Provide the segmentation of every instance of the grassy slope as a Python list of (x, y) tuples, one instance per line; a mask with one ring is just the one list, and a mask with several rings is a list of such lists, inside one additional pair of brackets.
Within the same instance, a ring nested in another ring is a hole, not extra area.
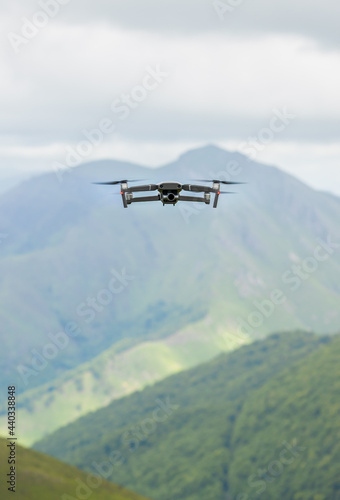
[[(208, 334), (202, 332), (207, 329), (205, 324), (190, 326), (179, 333), (159, 341), (141, 343), (136, 346), (121, 353), (116, 353), (116, 345), (109, 349), (90, 362), (70, 371), (57, 382), (49, 383), (19, 396), (21, 423), (21, 444), (30, 445), (46, 435), (86, 414), (90, 411), (94, 411), (108, 404), (113, 400), (131, 393), (165, 377), (211, 359), (222, 351), (229, 351), (249, 341), (246, 337), (238, 337), (224, 331)], [(0, 419), (0, 426), (5, 425), (7, 415), (3, 415)], [(40, 419), (40, 425), (36, 426), (37, 413)]]
[[(273, 336), (265, 340), (242, 348), (232, 354), (219, 356), (216, 360), (187, 372), (172, 376), (150, 388), (113, 403), (106, 408), (82, 418), (37, 444), (37, 448), (49, 452), (83, 468), (91, 467), (88, 458), (96, 459), (115, 450), (120, 450), (127, 463), (114, 471), (113, 480), (159, 500), (198, 500), (224, 500), (227, 491), (242, 493), (236, 474), (250, 474), (248, 466), (261, 450), (261, 443), (253, 429), (252, 421), (256, 420), (260, 425), (268, 411), (272, 411), (263, 401), (263, 396), (274, 381), (289, 368), (295, 375), (297, 363), (306, 363), (306, 370), (313, 371), (314, 367), (312, 353), (316, 350), (316, 358), (322, 353), (322, 375), (327, 367), (327, 354), (323, 343), (330, 339), (320, 339), (305, 334), (294, 333)], [(285, 434), (281, 436), (277, 429), (282, 416), (279, 410), (270, 426), (262, 430), (264, 434), (268, 433), (268, 442), (273, 455), (268, 456), (267, 463), (274, 456), (277, 444), (283, 439), (290, 441), (296, 437), (295, 426), (288, 422)], [(178, 406), (164, 423), (158, 423), (152, 432), (143, 431), (143, 423), (152, 417), (158, 399), (167, 399)], [(251, 443), (239, 448), (237, 438), (238, 427), (243, 421), (245, 428), (240, 430), (239, 436), (247, 437)], [(285, 384), (279, 384), (282, 401), (295, 392), (286, 392)], [(305, 425), (304, 412), (295, 415), (301, 426)], [(249, 420), (243, 417), (251, 400), (254, 404), (248, 412)], [(328, 433), (332, 433), (332, 421), (326, 420)], [(339, 336), (329, 346), (336, 346), (340, 344)], [(289, 489), (289, 495), (276, 497), (290, 499), (293, 490)], [(338, 411), (339, 406), (336, 402), (334, 408)], [(307, 376), (305, 382), (296, 382), (309, 384)], [(318, 479), (322, 484), (322, 473)], [(244, 490), (244, 477), (241, 481)]]
[[(32, 450), (17, 446), (16, 451), (16, 465), (17, 469), (16, 493), (9, 492), (3, 479), (8, 472), (7, 457), (7, 440), (0, 439), (1, 488), (0, 493), (1, 500), (15, 498), (18, 500), (59, 500), (63, 498), (63, 495), (69, 495), (66, 500), (74, 500), (77, 498), (76, 489), (78, 485), (77, 480), (78, 479), (87, 485), (88, 475), (76, 468), (65, 464), (55, 459)], [(92, 489), (94, 494), (93, 498), (100, 500), (144, 500), (140, 496), (106, 481), (102, 480), (98, 487)], [(90, 498), (89, 494), (86, 498)]]

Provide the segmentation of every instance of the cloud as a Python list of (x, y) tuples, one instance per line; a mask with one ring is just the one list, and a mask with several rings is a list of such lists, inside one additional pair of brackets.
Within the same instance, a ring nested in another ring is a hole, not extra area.
[[(329, 0), (322, 2), (315, 0), (280, 0), (273, 2), (273, 0), (220, 0), (229, 8), (225, 13), (223, 21), (219, 18), (215, 0), (174, 0), (163, 2), (156, 0), (98, 0), (94, 2), (90, 0), (63, 0), (64, 4), (56, 18), (56, 22), (68, 22), (74, 25), (100, 23), (104, 22), (113, 26), (119, 26), (126, 29), (139, 30), (163, 34), (167, 32), (172, 35), (185, 34), (189, 36), (195, 33), (218, 32), (226, 35), (235, 34), (251, 37), (257, 34), (293, 34), (311, 37), (326, 47), (340, 47), (340, 31), (337, 26), (340, 15), (340, 3), (336, 0)], [(9, 13), (19, 21), (22, 16), (32, 17), (36, 11), (40, 9), (40, 5), (52, 0), (19, 0), (15, 2), (7, 0), (0, 2), (4, 15)], [(13, 19), (13, 24), (21, 25)]]
[[(220, 19), (211, 0), (177, 0), (162, 2), (154, 0), (65, 1), (55, 16), (15, 53), (6, 35), (12, 32), (20, 33), (26, 20), (31, 20), (48, 0), (19, 0), (13, 3), (5, 0), (0, 5), (0, 26), (5, 41), (0, 48), (1, 79), (0, 84), (0, 160), (4, 165), (27, 162), (32, 166), (35, 158), (39, 166), (64, 158), (67, 147), (83, 139), (83, 129), (94, 129), (104, 116), (114, 120), (117, 129), (93, 154), (92, 158), (107, 156), (131, 159), (153, 164), (171, 157), (193, 145), (215, 142), (238, 145), (267, 126), (274, 109), (286, 108), (297, 117), (273, 142), (278, 145), (276, 151), (271, 145), (263, 159), (281, 164), (280, 157), (298, 168), (303, 158), (312, 159), (305, 144), (317, 144), (319, 148), (316, 157), (321, 165), (323, 157), (333, 167), (332, 144), (339, 139), (340, 64), (338, 19), (340, 12), (340, 4), (334, 0), (323, 3), (314, 1), (222, 0), (236, 7)], [(112, 103), (142, 83), (149, 66), (160, 66), (169, 76), (129, 113), (128, 119), (122, 120), (113, 112)]]
[[(0, 141), (9, 146), (18, 144), (35, 146), (81, 140), (83, 129), (95, 128), (103, 117), (108, 117), (115, 122), (118, 133), (135, 140), (156, 141), (209, 141), (231, 139), (245, 140), (267, 124), (275, 108), (286, 108), (297, 117), (294, 124), (286, 130), (280, 139), (331, 141), (338, 137), (340, 71), (339, 54), (322, 52), (316, 49), (314, 44), (301, 37), (270, 36), (251, 40), (213, 34), (188, 37), (141, 33), (96, 26), (79, 26), (75, 29), (70, 26), (50, 26), (16, 56), (9, 59), (7, 53), (2, 52), (3, 77), (0, 84)], [(113, 102), (119, 100), (143, 82), (148, 67), (159, 68), (168, 75), (155, 90), (148, 92), (145, 101), (135, 103), (127, 119), (123, 121), (112, 107)]]

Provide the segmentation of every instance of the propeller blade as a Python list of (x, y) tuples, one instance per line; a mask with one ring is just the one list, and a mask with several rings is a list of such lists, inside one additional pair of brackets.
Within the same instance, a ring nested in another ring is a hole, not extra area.
[(225, 181), (217, 181), (221, 183), (221, 184), (230, 185), (245, 184), (246, 184), (245, 182), (241, 182)]
[(124, 179), (126, 180), (113, 181), (107, 182), (95, 182), (92, 184), (105, 185), (115, 185), (123, 183), (132, 182), (140, 182), (144, 180), (128, 180)]
[(243, 182), (225, 181), (214, 179), (194, 179), (195, 181), (202, 182), (210, 182), (223, 184), (227, 185), (242, 184), (246, 184)]

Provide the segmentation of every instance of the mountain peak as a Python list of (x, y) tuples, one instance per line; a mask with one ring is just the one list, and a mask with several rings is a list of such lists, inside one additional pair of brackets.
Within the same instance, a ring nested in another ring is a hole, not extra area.
[(241, 153), (230, 152), (214, 144), (207, 144), (207, 145), (190, 150), (180, 155), (179, 160), (183, 161), (184, 160), (189, 159), (191, 160), (196, 158), (202, 161), (202, 159), (209, 159), (210, 162), (217, 157), (233, 156), (237, 155), (244, 156), (239, 154)]

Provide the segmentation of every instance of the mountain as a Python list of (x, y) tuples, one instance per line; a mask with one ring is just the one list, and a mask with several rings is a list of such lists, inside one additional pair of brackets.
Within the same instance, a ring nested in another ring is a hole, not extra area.
[[(172, 335), (168, 338), (147, 342), (141, 342), (137, 345), (118, 354), (116, 345), (108, 349), (89, 362), (82, 364), (78, 368), (68, 371), (56, 381), (50, 382), (40, 387), (28, 391), (20, 395), (19, 404), (21, 419), (22, 442), (28, 445), (75, 419), (79, 416), (95, 410), (108, 404), (114, 399), (130, 393), (169, 375), (183, 370), (213, 357), (222, 351), (228, 351), (241, 345), (245, 342), (243, 338), (234, 338), (227, 333), (213, 332), (209, 337), (199, 332), (195, 333), (194, 329), (189, 326), (186, 331)], [(36, 425), (37, 414), (40, 414), (40, 425)], [(5, 426), (6, 412), (0, 420)]]
[(5, 168), (2, 165), (0, 168), (0, 195), (12, 189), (16, 186), (28, 179), (38, 174), (34, 170), (28, 169), (26, 171), (19, 169), (12, 165)]
[(265, 500), (279, 498), (283, 500), (338, 499), (340, 487), (338, 467), (340, 456), (339, 392), (340, 388), (340, 335), (333, 337), (320, 337), (300, 332), (293, 332), (274, 335), (228, 354), (224, 354), (206, 364), (168, 378), (142, 391), (113, 402), (109, 406), (82, 418), (41, 441), (35, 448), (59, 457), (90, 472), (93, 468), (93, 463), (115, 452), (123, 464), (115, 469), (112, 479), (156, 500), (225, 500), (261, 498)]
[[(16, 465), (8, 464), (9, 447), (7, 448), (8, 441), (0, 438), (1, 488), (1, 500), (14, 497), (18, 500), (73, 500), (81, 498), (89, 498), (94, 492), (96, 500), (144, 500), (140, 496), (108, 482), (101, 477), (93, 477), (77, 469), (45, 455), (16, 445)], [(6, 475), (10, 473), (10, 466), (15, 467), (15, 493), (6, 489), (12, 485), (7, 484)]]
[[(79, 166), (66, 172), (53, 172), (30, 180), (0, 196), (0, 234), (6, 234), (6, 239), (0, 241), (0, 334), (1, 342), (0, 369), (6, 384), (17, 385), (21, 415), (23, 420), (22, 437), (24, 443), (29, 443), (86, 413), (108, 404), (112, 400), (171, 374), (211, 359), (219, 352), (230, 350), (274, 331), (301, 328), (322, 333), (336, 331), (340, 325), (339, 302), (340, 287), (338, 278), (340, 269), (339, 235), (340, 199), (312, 189), (276, 168), (252, 162), (242, 155), (207, 146), (184, 154), (174, 163), (155, 169), (114, 161), (102, 161)], [(157, 203), (122, 208), (119, 188), (91, 185), (93, 181), (127, 178), (151, 180), (170, 179), (220, 178), (248, 182), (233, 189), (239, 194), (221, 196), (218, 209), (192, 204), (164, 207)], [(41, 421), (41, 427), (36, 425), (37, 414)], [(1, 424), (6, 417), (2, 408)]]

